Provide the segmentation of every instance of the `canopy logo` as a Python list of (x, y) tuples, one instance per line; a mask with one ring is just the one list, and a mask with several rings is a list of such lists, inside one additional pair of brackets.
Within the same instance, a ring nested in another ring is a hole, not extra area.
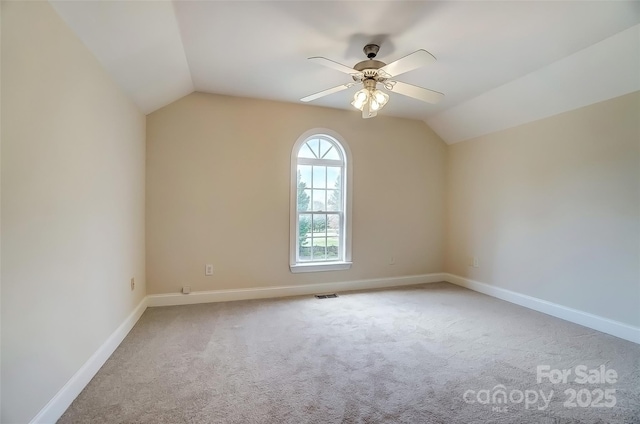
[(538, 410), (546, 410), (550, 403), (554, 393), (552, 389), (546, 397), (543, 390), (521, 390), (515, 389), (508, 392), (506, 387), (502, 384), (494, 386), (491, 390), (485, 389), (477, 391), (471, 390), (467, 390), (463, 395), (463, 400), (469, 404), (495, 405), (492, 409), (496, 412), (508, 412), (507, 404), (517, 404), (524, 403), (526, 409), (537, 407)]

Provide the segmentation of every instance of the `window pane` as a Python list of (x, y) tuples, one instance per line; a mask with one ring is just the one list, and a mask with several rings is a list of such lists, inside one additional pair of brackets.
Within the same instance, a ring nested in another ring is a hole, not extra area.
[(328, 214), (327, 221), (327, 235), (330, 237), (339, 237), (340, 233), (340, 218), (338, 215), (332, 214)]
[(327, 167), (326, 171), (327, 173), (327, 188), (341, 188), (341, 167)]
[(327, 190), (327, 210), (330, 211), (340, 211), (341, 209), (341, 202), (340, 191), (338, 190)]
[(312, 217), (310, 214), (299, 214), (298, 236), (299, 254), (301, 259), (305, 258), (310, 259), (311, 249), (311, 242), (310, 237)]
[(315, 158), (319, 158), (319, 150), (320, 140), (318, 139), (312, 139), (307, 142), (307, 144), (312, 152)]
[(311, 166), (298, 165), (297, 202), (297, 207), (298, 211), (305, 211), (310, 210), (311, 198), (311, 190), (305, 188), (310, 187), (311, 175)]
[(303, 190), (298, 190), (297, 204), (298, 212), (311, 211), (311, 189), (305, 189)]
[(316, 237), (322, 236), (322, 237), (326, 236), (327, 222), (327, 218), (326, 214), (313, 214), (313, 236)]
[(328, 237), (327, 240), (327, 248), (326, 246), (327, 254), (327, 259), (332, 259), (336, 260), (339, 259), (339, 238), (335, 237)]
[(342, 159), (339, 152), (338, 151), (335, 147), (333, 147), (327, 152), (326, 152), (323, 158), (325, 159), (336, 160), (342, 160)]
[(324, 166), (313, 166), (313, 188), (326, 188), (326, 167)]
[(323, 158), (328, 152), (330, 150), (333, 148), (333, 144), (328, 141), (327, 140), (321, 139), (320, 144), (320, 158)]
[(301, 185), (305, 185), (302, 188), (311, 188), (311, 177), (312, 167), (309, 165), (298, 165), (297, 170), (298, 170), (297, 183), (299, 189)]
[(325, 246), (326, 242), (326, 238), (322, 237), (324, 238), (314, 238), (313, 241), (313, 258), (316, 260), (326, 260), (326, 250)]
[(326, 210), (325, 207), (325, 202), (326, 190), (315, 190), (314, 188), (313, 193), (312, 206), (312, 210), (317, 211), (322, 211)]
[(306, 142), (300, 149), (298, 153), (298, 157), (303, 158), (314, 158), (316, 157), (314, 153), (311, 150), (308, 144)]
[(303, 261), (307, 261), (311, 260), (311, 248), (310, 243), (306, 246), (299, 246), (299, 260)]

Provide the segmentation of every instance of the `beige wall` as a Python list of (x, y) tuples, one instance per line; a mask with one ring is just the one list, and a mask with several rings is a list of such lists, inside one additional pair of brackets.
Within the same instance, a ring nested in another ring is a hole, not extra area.
[[(257, 287), (353, 280), (438, 272), (442, 270), (444, 162), (446, 146), (423, 122), (381, 116), (365, 121), (358, 114), (318, 107), (195, 93), (149, 115), (147, 119), (147, 253), (148, 294), (178, 292), (183, 285), (190, 285), (193, 290), (206, 290)], [(307, 130), (318, 127), (329, 128), (339, 133), (348, 143), (353, 159), (353, 267), (347, 271), (293, 274), (289, 270), (289, 203), (291, 150), (298, 137)], [(205, 263), (214, 264), (214, 277), (204, 277)], [(389, 256), (396, 256), (396, 265), (388, 265)]]
[[(640, 129), (640, 94), (636, 93), (448, 147), (422, 122), (381, 116), (363, 121), (357, 113), (293, 104), (194, 93), (146, 117), (146, 192), (145, 187), (145, 119), (46, 2), (2, 2), (1, 209), (1, 422), (28, 422), (60, 389), (148, 293), (175, 293), (184, 285), (203, 290), (274, 286), (401, 276), (445, 271), (634, 325), (640, 325)], [(290, 150), (300, 134), (316, 127), (332, 128), (346, 140), (353, 157), (353, 267), (349, 271), (291, 274), (288, 267)], [(214, 263), (214, 277), (204, 277), (204, 264)], [(467, 266), (471, 255), (480, 258), (478, 269)], [(148, 283), (145, 288), (145, 192), (146, 196), (146, 264)], [(129, 291), (130, 277), (136, 277), (136, 291)]]
[[(576, 309), (638, 326), (640, 320), (640, 93), (634, 93), (448, 147), (447, 171), (447, 210), (446, 271), (455, 274)], [(479, 257), (479, 268), (468, 267), (468, 257)]]
[[(8, 2), (2, 1), (2, 117), (1, 209), (2, 277), (2, 414), (0, 421), (4, 423), (24, 423), (32, 419), (134, 309), (145, 294), (144, 243), (144, 166), (145, 118), (112, 81), (96, 60), (46, 2)], [(129, 286), (130, 277), (136, 277), (137, 289), (131, 293)]]

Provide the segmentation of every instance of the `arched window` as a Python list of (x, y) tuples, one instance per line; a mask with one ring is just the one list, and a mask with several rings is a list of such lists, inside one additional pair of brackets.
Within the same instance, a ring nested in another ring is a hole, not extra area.
[(294, 146), (291, 161), (291, 236), (290, 268), (292, 272), (304, 272), (348, 269), (351, 265), (350, 216), (350, 172), (349, 155), (344, 141), (340, 142), (338, 135), (328, 130), (313, 130), (302, 135)]

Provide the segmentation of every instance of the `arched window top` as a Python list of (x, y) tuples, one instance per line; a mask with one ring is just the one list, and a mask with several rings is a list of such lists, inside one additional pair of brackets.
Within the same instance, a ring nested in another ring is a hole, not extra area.
[(299, 159), (305, 159), (328, 160), (344, 162), (344, 152), (342, 147), (339, 142), (330, 136), (318, 134), (307, 138), (305, 142), (300, 147), (297, 155)]

